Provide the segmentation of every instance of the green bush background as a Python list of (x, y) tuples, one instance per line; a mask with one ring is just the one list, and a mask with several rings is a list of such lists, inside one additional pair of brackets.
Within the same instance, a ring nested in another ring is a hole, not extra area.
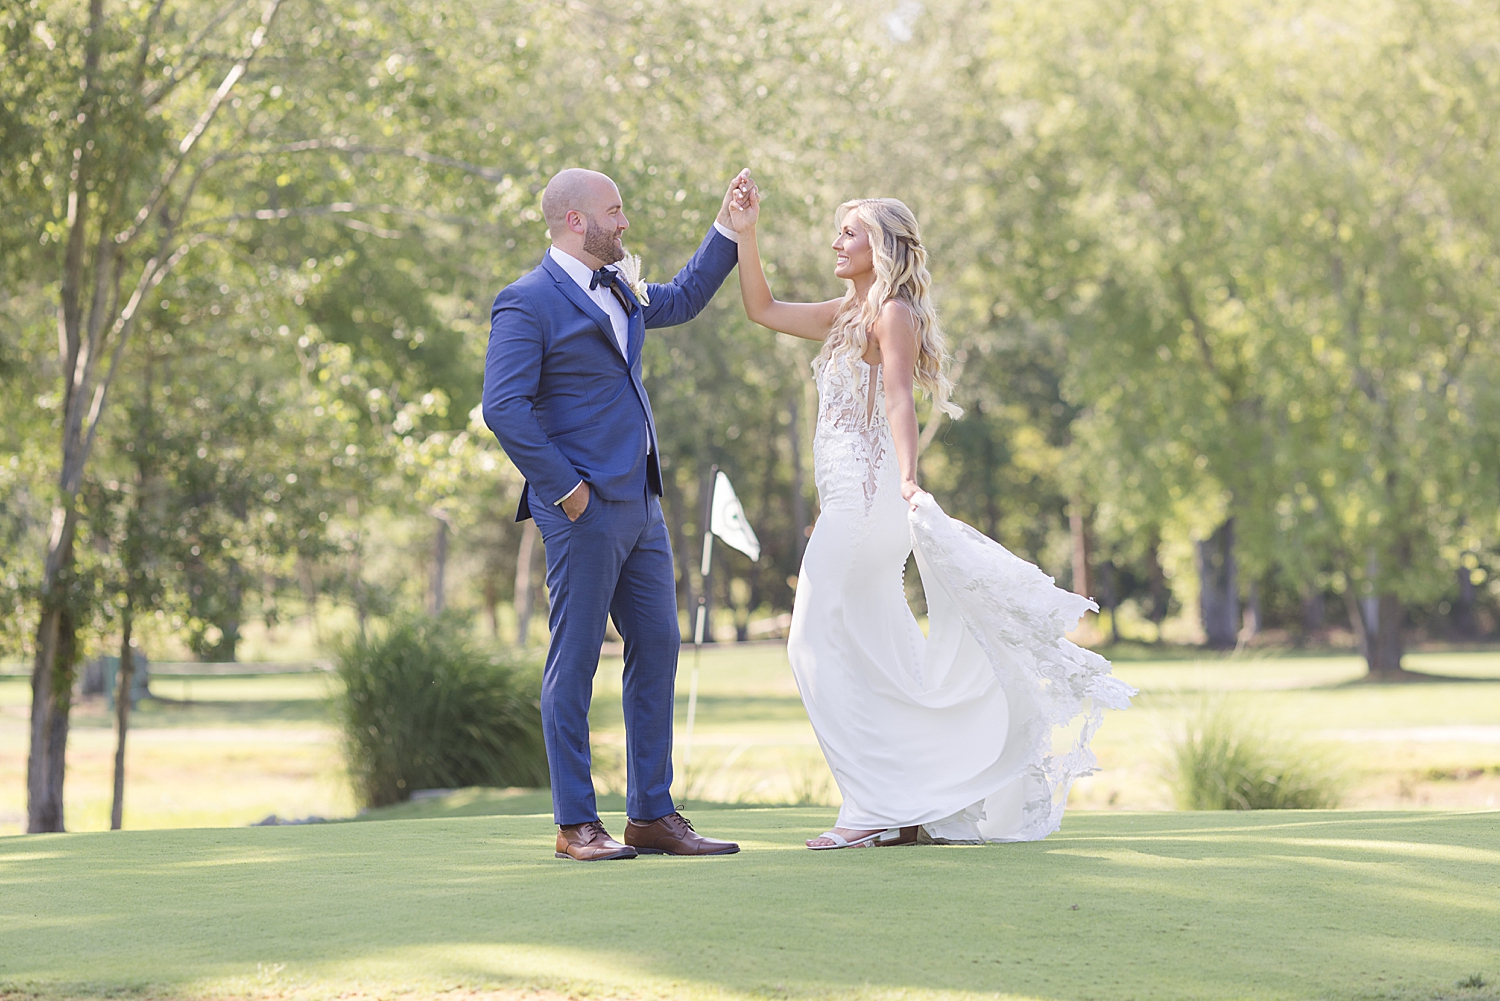
[(406, 801), (416, 789), (473, 786), (546, 786), (548, 778), (538, 698), (540, 675), (532, 664), (503, 661), (475, 649), (467, 639), (468, 628), (454, 616), (400, 619), (382, 630), (350, 639), (338, 655), (337, 672), (344, 686), (334, 705), (343, 731), (346, 761), (357, 799), (367, 808)]
[(1169, 771), (1176, 805), (1183, 810), (1319, 809), (1336, 807), (1341, 800), (1341, 780), (1336, 766), (1320, 748), (1276, 733), (1232, 702), (1206, 703), (1185, 722), (1184, 731), (1172, 747)]

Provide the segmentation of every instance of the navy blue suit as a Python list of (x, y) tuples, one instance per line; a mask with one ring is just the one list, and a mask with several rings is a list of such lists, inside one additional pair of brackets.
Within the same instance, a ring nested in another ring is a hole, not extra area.
[[(607, 616), (612, 615), (625, 647), (623, 706), (627, 737), (627, 809), (631, 819), (653, 820), (671, 813), (673, 693), (680, 640), (672, 553), (659, 502), (662, 487), (654, 418), (640, 372), (645, 329), (686, 323), (704, 308), (738, 261), (735, 243), (713, 229), (671, 284), (648, 284), (649, 305), (643, 306), (620, 284), (629, 307), (627, 349), (622, 355), (609, 318), (549, 255), (540, 266), (502, 290), (495, 300), (485, 370), (482, 414), (526, 482), (516, 520), (534, 516), (546, 546), (551, 638), (544, 673), (541, 705), (556, 824), (569, 825), (598, 819), (592, 782), (588, 714)], [(591, 501), (575, 523), (555, 504), (581, 480), (589, 484)]]

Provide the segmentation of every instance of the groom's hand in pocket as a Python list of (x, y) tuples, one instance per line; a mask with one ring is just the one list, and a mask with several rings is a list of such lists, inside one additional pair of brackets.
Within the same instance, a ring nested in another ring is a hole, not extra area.
[(575, 491), (562, 501), (560, 505), (570, 522), (575, 522), (584, 512), (590, 502), (590, 490), (587, 483), (583, 481)]

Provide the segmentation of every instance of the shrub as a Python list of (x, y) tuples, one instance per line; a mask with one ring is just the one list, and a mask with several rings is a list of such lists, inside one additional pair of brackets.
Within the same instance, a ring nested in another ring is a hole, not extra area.
[(1222, 703), (1204, 706), (1187, 720), (1184, 730), (1172, 747), (1168, 770), (1177, 807), (1189, 810), (1312, 809), (1336, 807), (1340, 799), (1340, 779), (1324, 753), (1304, 743), (1272, 734), (1231, 706)]
[(417, 789), (474, 786), (546, 786), (548, 779), (538, 699), (539, 681), (536, 671), (523, 665), (502, 663), (476, 650), (465, 638), (466, 626), (452, 617), (400, 619), (379, 633), (350, 640), (337, 655), (337, 673), (344, 685), (335, 707), (343, 731), (346, 762), (356, 795), (364, 806), (384, 806), (405, 800)]

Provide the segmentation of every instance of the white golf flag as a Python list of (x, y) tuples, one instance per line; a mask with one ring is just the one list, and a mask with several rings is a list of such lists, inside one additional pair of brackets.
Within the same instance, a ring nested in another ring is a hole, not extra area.
[(710, 531), (727, 544), (757, 561), (760, 554), (760, 543), (748, 523), (741, 505), (725, 472), (718, 471), (713, 490)]

